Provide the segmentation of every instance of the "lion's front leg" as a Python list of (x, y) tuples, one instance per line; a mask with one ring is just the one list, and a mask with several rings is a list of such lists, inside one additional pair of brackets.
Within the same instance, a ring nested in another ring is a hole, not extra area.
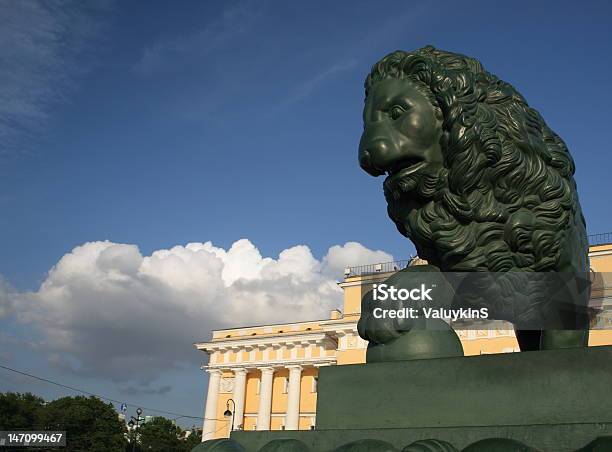
[(540, 349), (545, 350), (588, 347), (589, 330), (547, 330), (542, 332), (540, 344)]
[[(445, 322), (441, 322), (437, 329), (425, 330), (416, 329), (404, 332), (397, 337), (386, 343), (381, 344), (370, 342), (367, 349), (366, 358), (366, 363), (441, 358), (464, 356), (462, 344), (456, 332), (448, 326)], [(442, 329), (445, 325), (447, 329)]]
[(543, 331), (537, 330), (516, 330), (516, 335), (521, 351), (551, 350), (556, 349), (588, 347), (589, 330), (547, 330)]
[[(445, 281), (444, 276), (435, 266), (422, 265), (407, 268), (393, 275), (381, 284), (397, 289), (412, 290), (429, 287), (435, 288), (432, 300), (421, 299), (404, 302), (389, 300), (375, 300), (371, 291), (366, 292), (362, 298), (361, 317), (358, 324), (358, 330), (361, 337), (369, 342), (366, 357), (366, 363), (464, 356), (461, 342), (454, 330), (443, 320), (434, 318), (427, 319), (421, 314), (423, 308), (449, 305), (453, 297), (452, 291)], [(378, 315), (383, 311), (403, 312), (405, 316), (392, 317)], [(410, 309), (410, 314), (405, 313)]]

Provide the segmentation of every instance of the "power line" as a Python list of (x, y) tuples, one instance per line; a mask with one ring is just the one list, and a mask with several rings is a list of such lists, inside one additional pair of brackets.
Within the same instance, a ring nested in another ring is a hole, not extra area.
[(152, 408), (129, 402), (121, 401), (107, 397), (60, 383), (15, 369), (0, 364), (0, 368), (16, 373), (35, 379), (77, 392), (112, 402), (118, 404), (125, 403), (129, 405), (141, 407), (144, 410), (170, 415), (194, 419), (202, 420), (203, 418), (199, 416), (193, 416), (162, 410)]

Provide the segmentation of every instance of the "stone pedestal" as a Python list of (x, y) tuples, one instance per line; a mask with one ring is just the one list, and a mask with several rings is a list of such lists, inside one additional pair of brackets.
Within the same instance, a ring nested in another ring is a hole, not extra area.
[(336, 366), (320, 369), (317, 410), (317, 429), (437, 428), (449, 427), (512, 426), (601, 423), (612, 423), (612, 346), (542, 351), (425, 360)]
[[(243, 447), (229, 450), (242, 450), (255, 452), (260, 450), (330, 452), (337, 450), (348, 451), (440, 450), (493, 451), (539, 450), (546, 452), (571, 452), (579, 450), (598, 437), (612, 436), (612, 346), (424, 360), (335, 366), (320, 369), (318, 390), (317, 425), (316, 431), (289, 431), (233, 432), (230, 447)], [(483, 449), (474, 443), (488, 438), (503, 438), (520, 442), (532, 448), (494, 448), (485, 444)], [(407, 448), (409, 444), (426, 439), (434, 439), (448, 444), (447, 448), (429, 449)], [(283, 439), (298, 439), (304, 448), (296, 448), (297, 442), (281, 445)], [(375, 440), (352, 447), (345, 444), (359, 440)], [(612, 450), (611, 439), (607, 446), (596, 450)], [(389, 446), (375, 446), (385, 441)]]

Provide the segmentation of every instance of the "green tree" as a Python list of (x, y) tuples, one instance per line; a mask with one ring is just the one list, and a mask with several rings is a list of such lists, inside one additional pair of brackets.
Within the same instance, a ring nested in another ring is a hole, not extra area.
[(182, 445), (182, 451), (186, 452), (190, 452), (191, 450), (202, 442), (202, 436), (201, 431), (198, 431), (192, 428), (192, 433), (185, 439), (181, 441)]
[(111, 403), (107, 404), (94, 397), (76, 396), (78, 397), (64, 397), (49, 403), (44, 407), (42, 419), (45, 430), (66, 430), (67, 450), (72, 451), (88, 451), (103, 452), (124, 450), (126, 442), (124, 434), (126, 430), (125, 424), (119, 420), (117, 413)]
[(8, 392), (10, 393), (0, 393), (0, 430), (34, 429), (39, 427), (44, 403), (43, 399), (30, 393), (21, 394)]
[(138, 428), (138, 434), (140, 441), (140, 449), (144, 452), (157, 452), (178, 451), (182, 450), (182, 442), (179, 438), (180, 428), (171, 421), (163, 417), (155, 417)]

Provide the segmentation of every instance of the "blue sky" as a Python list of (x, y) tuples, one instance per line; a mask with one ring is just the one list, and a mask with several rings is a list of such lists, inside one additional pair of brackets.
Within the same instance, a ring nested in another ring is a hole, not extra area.
[[(128, 396), (146, 405), (201, 415), (206, 380), (198, 368), (202, 359), (196, 352), (183, 356), (167, 370), (151, 366), (152, 378), (139, 379), (128, 354), (124, 374), (83, 364), (86, 351), (58, 345), (57, 327), (43, 323), (41, 315), (19, 315), (24, 303), (48, 303), (39, 286), (50, 279), (49, 272), (72, 248), (98, 240), (136, 246), (142, 256), (192, 242), (210, 242), (225, 251), (244, 238), (264, 256), (280, 261), (279, 253), (301, 244), (307, 246), (314, 259), (325, 268), (366, 263), (379, 249), (397, 258), (406, 258), (415, 248), (398, 234), (386, 214), (380, 179), (369, 178), (357, 165), (357, 146), (362, 126), (363, 80), (373, 62), (392, 50), (412, 50), (427, 44), (479, 58), (487, 69), (513, 84), (566, 142), (577, 164), (576, 179), (589, 233), (612, 231), (612, 218), (605, 205), (610, 196), (609, 107), (612, 103), (609, 77), (612, 67), (612, 8), (608, 2), (384, 2), (159, 2), (80, 3), (76, 2), (4, 2), (0, 8), (0, 72), (0, 272), (12, 301), (2, 320), (1, 362), (121, 399)], [(57, 391), (0, 373), (0, 387), (59, 396)], [(195, 340), (208, 338), (210, 328), (226, 325), (209, 313)], [(92, 292), (82, 291), (60, 309), (86, 305)], [(123, 262), (139, 261), (132, 248), (117, 251)], [(343, 247), (346, 242), (360, 242), (359, 252)], [(118, 336), (127, 340), (130, 330), (128, 323)], [(316, 277), (331, 278), (332, 273), (319, 269)], [(300, 262), (311, 261), (300, 247)], [(91, 247), (82, 252), (101, 253)]]

